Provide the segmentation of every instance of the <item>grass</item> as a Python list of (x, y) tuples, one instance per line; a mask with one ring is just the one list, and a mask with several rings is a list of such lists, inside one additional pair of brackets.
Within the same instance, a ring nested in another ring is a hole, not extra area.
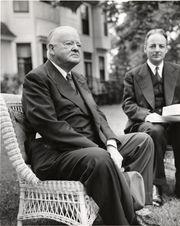
[[(174, 172), (175, 172), (173, 160), (172, 152), (168, 152), (166, 156), (166, 162), (165, 162), (167, 178), (168, 185), (164, 191), (163, 200), (164, 198), (164, 204), (161, 208), (149, 207), (152, 212), (148, 217), (143, 217), (140, 219), (142, 225), (151, 225), (158, 226), (156, 225), (169, 226), (180, 226), (180, 200), (176, 199), (174, 195)], [(17, 179), (16, 174), (9, 162), (9, 161), (2, 145), (1, 146), (1, 169), (0, 190), (1, 188), (0, 197), (1, 202), (0, 209), (0, 217), (2, 226), (12, 226), (16, 225), (16, 219), (18, 211), (18, 203), (19, 191)], [(110, 125), (117, 135), (123, 133), (122, 127), (124, 128), (126, 121), (126, 117), (123, 113), (120, 105), (114, 105), (108, 106), (101, 107), (107, 117)], [(32, 221), (25, 221), (25, 225), (57, 225), (58, 223), (53, 221), (45, 220), (34, 220)]]
[(172, 226), (179, 226), (180, 224), (180, 204), (178, 200), (173, 197), (168, 196), (164, 196), (164, 199), (165, 203), (162, 207), (158, 208), (152, 207), (150, 209), (152, 212), (149, 216), (141, 218), (142, 225), (153, 225)]

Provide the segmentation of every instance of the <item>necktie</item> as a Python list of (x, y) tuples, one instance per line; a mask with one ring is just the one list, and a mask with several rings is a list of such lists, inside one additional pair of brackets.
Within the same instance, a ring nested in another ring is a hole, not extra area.
[(75, 92), (76, 90), (76, 88), (73, 80), (72, 77), (71, 73), (68, 73), (66, 76), (66, 78), (69, 83), (73, 89)]
[(155, 76), (157, 77), (158, 81), (161, 81), (161, 77), (158, 71), (159, 69), (159, 67), (156, 67), (155, 70)]

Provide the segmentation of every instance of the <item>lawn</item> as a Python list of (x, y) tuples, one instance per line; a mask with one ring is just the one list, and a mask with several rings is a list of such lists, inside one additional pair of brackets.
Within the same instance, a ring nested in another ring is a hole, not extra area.
[[(173, 190), (174, 188), (174, 172), (175, 172), (172, 152), (167, 152), (165, 164), (166, 166), (166, 170), (168, 186), (166, 188), (163, 195), (164, 201), (164, 205), (159, 208), (150, 207), (152, 213), (147, 217), (140, 218), (142, 225), (149, 225), (176, 226), (180, 226), (180, 200), (177, 200), (174, 196)], [(18, 210), (18, 194), (19, 196), (18, 184), (15, 171), (13, 169), (8, 160), (2, 144), (1, 145), (1, 174), (0, 187), (1, 191), (0, 195), (1, 201), (0, 212), (1, 226), (12, 226), (16, 225), (16, 218)], [(113, 105), (111, 106), (106, 106), (102, 107), (102, 110), (106, 115), (110, 125), (117, 135), (122, 134), (127, 118), (123, 113), (120, 105)], [(25, 224), (28, 225), (54, 225), (58, 222), (46, 221), (39, 220), (37, 221), (26, 221)]]

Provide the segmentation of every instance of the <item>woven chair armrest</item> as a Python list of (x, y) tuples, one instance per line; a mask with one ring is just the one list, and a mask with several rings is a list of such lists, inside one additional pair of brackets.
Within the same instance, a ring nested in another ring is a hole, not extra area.
[(70, 192), (75, 193), (81, 193), (85, 194), (86, 192), (84, 187), (82, 183), (78, 181), (74, 181), (58, 180), (53, 180), (39, 181), (35, 186), (31, 184), (27, 184), (27, 181), (20, 179), (20, 187), (24, 188), (26, 187), (30, 188), (32, 186), (33, 190), (34, 189), (42, 190), (42, 192), (47, 193), (57, 193), (61, 192), (68, 193)]
[(1, 109), (0, 113), (1, 121), (1, 131), (2, 137), (4, 144), (6, 150), (10, 161), (12, 165), (15, 169), (19, 177), (25, 180), (29, 183), (36, 184), (40, 181), (39, 180), (29, 167), (26, 164), (22, 156), (17, 140), (14, 130), (12, 122), (9, 114), (8, 109), (4, 100), (2, 96), (0, 96), (0, 103)]

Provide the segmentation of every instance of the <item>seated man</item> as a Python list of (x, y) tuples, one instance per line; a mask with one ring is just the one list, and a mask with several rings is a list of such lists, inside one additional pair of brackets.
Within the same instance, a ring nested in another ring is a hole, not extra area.
[(133, 69), (126, 74), (124, 84), (123, 108), (129, 119), (125, 132), (125, 133), (134, 132), (145, 132), (151, 136), (154, 142), (155, 148), (154, 180), (153, 192), (154, 194), (154, 204), (158, 206), (162, 204), (162, 199), (161, 195), (163, 186), (166, 182), (164, 165), (163, 161), (167, 143), (171, 142), (174, 152), (176, 171), (176, 183), (175, 192), (178, 198), (180, 195), (180, 138), (180, 123), (163, 123), (162, 112), (162, 108), (167, 105), (177, 104), (180, 103), (180, 65), (170, 63), (163, 61), (167, 52), (167, 34), (161, 29), (153, 29), (147, 33), (145, 40), (144, 50), (147, 55), (147, 62)]
[(122, 165), (127, 170), (135, 170), (141, 173), (144, 179), (146, 194), (146, 204), (152, 204), (152, 185), (153, 163), (154, 154), (153, 151), (153, 143), (150, 137), (146, 133), (131, 134), (122, 136), (118, 139), (109, 126), (104, 115), (96, 105), (88, 88), (84, 77), (70, 70), (80, 62), (80, 52), (81, 44), (79, 36), (77, 32), (73, 27), (63, 26), (55, 29), (49, 34), (47, 44), (47, 53), (48, 59), (46, 63), (33, 70), (26, 75), (23, 88), (23, 96), (22, 101), (25, 118), (29, 133), (29, 138), (26, 143), (27, 151), (31, 161), (33, 171), (42, 180), (74, 180), (81, 181), (84, 185), (89, 196), (91, 196), (100, 208), (100, 214), (104, 223), (108, 225), (132, 225), (136, 223), (136, 217), (134, 211), (132, 199), (128, 188), (125, 183), (123, 175), (117, 168), (121, 169)]

